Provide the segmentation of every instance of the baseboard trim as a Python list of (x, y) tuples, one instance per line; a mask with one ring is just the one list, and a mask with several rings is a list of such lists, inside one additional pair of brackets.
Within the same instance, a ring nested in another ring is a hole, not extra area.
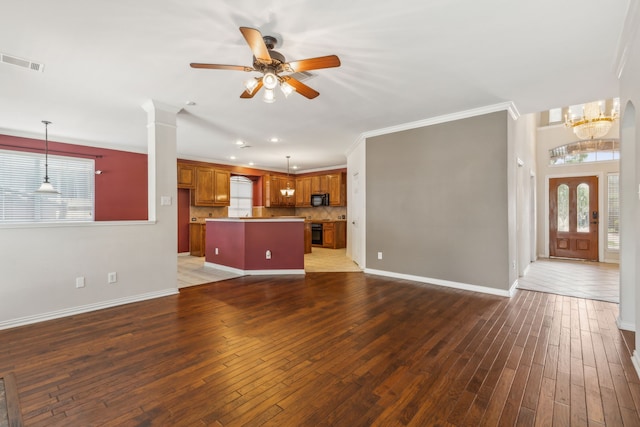
[(635, 332), (635, 324), (630, 322), (628, 322), (621, 320), (619, 316), (616, 320), (616, 323), (619, 329)]
[(241, 275), (305, 275), (305, 269), (286, 269), (264, 270), (244, 270), (223, 265), (213, 263), (209, 262), (205, 262), (204, 266)]
[(80, 306), (29, 316), (18, 318), (0, 322), (0, 330), (12, 328), (75, 315), (103, 309), (122, 305), (141, 301), (179, 294), (177, 287), (163, 290), (127, 297)]
[(365, 268), (364, 272), (368, 274), (378, 275), (382, 276), (409, 280), (417, 282), (464, 290), (488, 294), (505, 297), (511, 297), (516, 283), (512, 286), (510, 290), (502, 290), (478, 285), (449, 281), (445, 280), (412, 275), (392, 272), (382, 270), (370, 269)]
[(637, 350), (634, 350), (633, 354), (631, 358), (632, 362), (637, 374), (640, 378), (640, 355), (639, 355)]

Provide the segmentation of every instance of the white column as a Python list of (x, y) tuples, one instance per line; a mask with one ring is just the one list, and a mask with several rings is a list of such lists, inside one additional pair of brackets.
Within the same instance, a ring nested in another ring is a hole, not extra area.
[(167, 220), (177, 224), (177, 209), (176, 205), (177, 189), (177, 165), (176, 144), (177, 140), (176, 117), (181, 108), (160, 103), (151, 99), (143, 104), (142, 108), (147, 112), (148, 122), (148, 209), (149, 221), (158, 221)]

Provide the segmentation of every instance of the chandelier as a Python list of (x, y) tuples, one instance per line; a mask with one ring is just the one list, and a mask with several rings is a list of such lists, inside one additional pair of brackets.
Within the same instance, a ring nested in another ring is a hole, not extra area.
[(588, 103), (583, 105), (583, 112), (581, 116), (573, 116), (570, 118), (565, 113), (565, 126), (573, 129), (574, 133), (582, 140), (601, 138), (607, 134), (611, 128), (614, 121), (618, 118), (618, 114), (615, 108), (612, 108), (610, 115), (605, 115), (600, 102), (597, 101)]
[(287, 184), (286, 188), (280, 189), (282, 196), (289, 198), (293, 196), (295, 192), (295, 189), (291, 188), (290, 189), (289, 178), (289, 162), (290, 156), (286, 156), (287, 160)]

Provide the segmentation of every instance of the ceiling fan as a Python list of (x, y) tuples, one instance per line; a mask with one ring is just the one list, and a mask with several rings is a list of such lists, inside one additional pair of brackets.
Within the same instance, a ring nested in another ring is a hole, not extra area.
[(273, 49), (277, 42), (275, 37), (262, 35), (259, 30), (247, 27), (239, 27), (253, 54), (253, 66), (226, 65), (220, 64), (190, 63), (191, 68), (231, 70), (250, 72), (255, 71), (262, 73), (262, 77), (249, 79), (245, 84), (246, 89), (239, 98), (250, 99), (263, 87), (265, 88), (264, 98), (265, 102), (275, 102), (273, 90), (279, 85), (286, 97), (294, 90), (309, 99), (317, 97), (320, 93), (290, 75), (283, 75), (283, 73), (292, 73), (340, 66), (340, 60), (336, 55), (332, 55), (287, 62), (282, 54)]

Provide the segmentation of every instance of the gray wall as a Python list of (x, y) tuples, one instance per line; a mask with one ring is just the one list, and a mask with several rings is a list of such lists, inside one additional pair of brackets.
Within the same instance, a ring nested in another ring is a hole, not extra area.
[[(510, 286), (508, 219), (508, 115), (506, 110), (494, 113), (370, 138), (366, 140), (366, 267), (372, 269), (507, 290)], [(383, 260), (378, 260), (377, 253), (383, 252)]]

